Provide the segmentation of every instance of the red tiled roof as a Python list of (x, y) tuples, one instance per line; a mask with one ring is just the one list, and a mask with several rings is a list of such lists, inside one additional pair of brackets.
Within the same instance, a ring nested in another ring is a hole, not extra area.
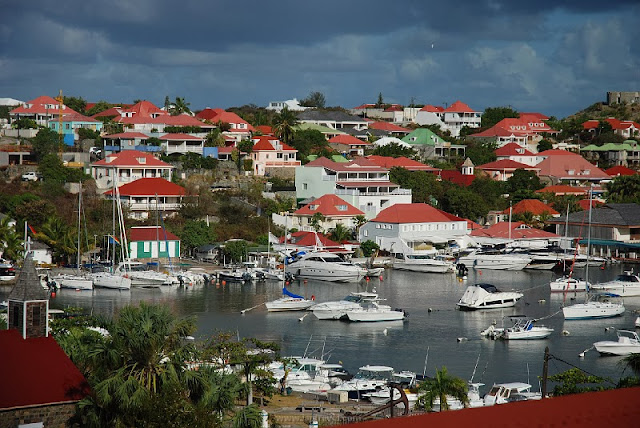
[(522, 169), (535, 171), (539, 168), (537, 168), (508, 159), (503, 159), (481, 165), (476, 167), (477, 169), (488, 170), (511, 170)]
[[(519, 202), (511, 207), (511, 213), (514, 214), (520, 214), (525, 212), (529, 212), (533, 214), (539, 216), (545, 212), (550, 215), (558, 215), (559, 213), (548, 205), (537, 199), (524, 199)], [(509, 215), (510, 209), (508, 208), (501, 213)]]
[(465, 221), (465, 220), (450, 214), (424, 203), (413, 203), (409, 204), (395, 204), (381, 211), (375, 218), (371, 220), (372, 222), (401, 224), (406, 223), (450, 222), (453, 221)]
[(624, 166), (619, 165), (613, 167), (606, 170), (605, 171), (607, 174), (613, 177), (616, 176), (629, 176), (638, 174), (638, 171), (636, 171)]
[[(360, 215), (364, 215), (364, 212), (355, 207), (334, 194), (326, 194), (308, 204), (294, 212), (295, 215), (311, 216), (316, 213), (320, 213), (325, 216), (329, 216), (333, 217), (340, 216), (348, 216), (350, 217)], [(340, 206), (345, 206), (344, 210), (337, 209)], [(310, 208), (315, 207), (315, 210)]]
[(52, 336), (24, 339), (17, 330), (0, 330), (0, 379), (2, 379), (2, 388), (0, 388), (0, 409), (5, 409), (61, 403), (78, 402), (90, 393), (90, 388), (85, 378), (57, 343)]
[(205, 120), (215, 124), (220, 121), (224, 123), (235, 124), (246, 124), (247, 128), (242, 130), (236, 129), (231, 129), (230, 132), (235, 132), (242, 131), (249, 132), (253, 132), (256, 130), (250, 124), (235, 113), (226, 111), (220, 108), (210, 109), (212, 108), (206, 108), (194, 116), (198, 119)]
[[(124, 167), (128, 166), (145, 167), (150, 167), (173, 168), (170, 164), (164, 162), (156, 158), (151, 154), (134, 150), (124, 150), (118, 153), (111, 154), (100, 160), (92, 164), (94, 166), (115, 166)], [(138, 160), (142, 157), (146, 162), (142, 163)]]
[(125, 112), (130, 112), (134, 113), (134, 116), (141, 116), (150, 117), (152, 114), (169, 115), (168, 111), (163, 110), (152, 103), (146, 100), (142, 100), (129, 108), (123, 108), (122, 111)]
[(367, 126), (371, 129), (384, 130), (382, 131), (395, 132), (410, 133), (411, 131), (407, 129), (389, 122), (384, 122), (379, 121), (375, 122), (370, 122)]
[(520, 118), (527, 119), (531, 118), (536, 120), (543, 121), (550, 119), (550, 117), (538, 112), (522, 112), (519, 114)]
[(560, 156), (572, 156), (576, 155), (576, 153), (561, 149), (551, 149), (541, 152), (537, 153), (538, 158), (539, 157)]
[(424, 171), (435, 172), (439, 171), (439, 169), (405, 157), (398, 157), (396, 158), (383, 156), (373, 155), (369, 155), (371, 156), (366, 156), (366, 158), (376, 164), (385, 168), (390, 169), (393, 167), (401, 167), (411, 171), (417, 171), (419, 170)]
[(495, 150), (495, 154), (498, 156), (535, 156), (535, 154), (525, 148), (521, 147), (516, 143), (509, 143)]
[(161, 140), (182, 141), (203, 141), (203, 138), (183, 133), (169, 133), (160, 137)]
[[(184, 188), (176, 184), (161, 178), (154, 177), (152, 178), (141, 178), (132, 182), (123, 185), (119, 187), (119, 194), (125, 196), (153, 196), (157, 194), (159, 196), (184, 196), (186, 193)], [(110, 190), (104, 193), (110, 196), (114, 191)]]
[[(10, 114), (17, 114), (21, 113), (30, 114), (44, 114), (57, 115), (58, 113), (59, 102), (50, 96), (39, 96), (10, 111)], [(70, 113), (76, 113), (74, 110), (63, 104), (63, 114)], [(47, 108), (46, 105), (54, 105), (54, 108)]]
[[(92, 116), (93, 118), (104, 117), (118, 117), (122, 114), (120, 112), (121, 108), (115, 107), (111, 107), (111, 108), (95, 114)], [(89, 108), (87, 105), (87, 110), (89, 110)]]
[(640, 407), (637, 403), (640, 395), (640, 388), (633, 387), (575, 394), (539, 400), (522, 401), (498, 405), (452, 411), (437, 412), (405, 417), (387, 418), (372, 421), (350, 424), (349, 428), (420, 428), (427, 427), (450, 428), (470, 427), (477, 428), (534, 428), (547, 427), (582, 428), (623, 427), (637, 426), (640, 418)]
[[(340, 244), (330, 239), (323, 234), (314, 232), (299, 231), (291, 234), (291, 238), (288, 242), (292, 244), (292, 245), (308, 247), (316, 246), (319, 242), (323, 247), (339, 247)], [(284, 242), (284, 237), (280, 237), (280, 242)]]
[[(577, 203), (583, 210), (587, 210), (589, 209), (590, 201), (589, 199), (582, 199), (577, 202)], [(591, 200), (591, 203), (592, 209), (605, 204), (603, 202), (596, 200)]]
[[(634, 127), (640, 130), (640, 124), (633, 121), (625, 120), (621, 120), (613, 118), (608, 118), (603, 120), (608, 122), (611, 126), (613, 130), (625, 130), (629, 128)], [(589, 120), (583, 123), (583, 128), (588, 130), (589, 129), (595, 129), (599, 127), (599, 120)]]
[[(506, 222), (500, 222), (486, 228), (474, 230), (469, 234), (472, 236), (498, 238), (527, 239), (558, 238), (559, 235), (534, 228), (526, 227), (522, 229), (517, 229), (525, 224), (521, 222), (510, 222), (512, 223)], [(512, 231), (509, 233), (509, 228)]]
[(102, 138), (106, 139), (148, 139), (149, 137), (145, 134), (138, 132), (123, 132), (125, 133), (120, 133), (107, 135)]
[(271, 127), (267, 125), (258, 125), (255, 129), (264, 135), (274, 135), (274, 131), (273, 131), (272, 127)]
[(235, 148), (234, 146), (227, 146), (223, 147), (219, 147), (218, 150), (218, 154), (228, 154), (232, 153)]
[(155, 241), (159, 238), (161, 240), (169, 240), (178, 241), (181, 239), (165, 229), (164, 230), (160, 227), (152, 226), (147, 226), (143, 227), (131, 227), (129, 231), (130, 238), (128, 239), (131, 241)]
[[(296, 149), (286, 144), (279, 141), (279, 139), (273, 136), (261, 136), (256, 136), (251, 139), (254, 141), (253, 151), (278, 151), (276, 150), (285, 151), (297, 151)], [(281, 148), (277, 149), (279, 145)]]
[(345, 163), (341, 162), (334, 162), (324, 157), (320, 157), (306, 164), (305, 167), (323, 167), (334, 171), (347, 172), (385, 172), (389, 170), (376, 165), (362, 156), (353, 161)]
[(254, 152), (261, 151), (273, 151), (277, 150), (275, 148), (270, 141), (271, 140), (267, 137), (258, 137), (260, 138), (255, 138), (253, 139), (258, 141), (254, 143), (253, 150)]
[(83, 122), (98, 123), (102, 123), (102, 122), (91, 117), (86, 116), (81, 114), (74, 111), (68, 113), (65, 109), (63, 112), (63, 122)]
[(372, 145), (368, 141), (364, 141), (357, 138), (351, 135), (347, 134), (342, 134), (333, 137), (327, 141), (330, 143), (336, 144), (351, 145)]
[(446, 112), (461, 112), (459, 113), (475, 112), (468, 105), (458, 100), (452, 104), (448, 107), (443, 110)]
[(534, 116), (531, 115), (527, 116), (522, 116), (518, 118), (504, 118), (492, 127), (484, 131), (471, 135), (474, 137), (506, 137), (510, 136), (523, 137), (540, 133), (545, 133), (554, 132), (554, 130), (541, 120), (538, 119)]
[(608, 179), (611, 177), (602, 170), (589, 162), (581, 156), (572, 152), (570, 155), (553, 155), (547, 157), (536, 166), (539, 170), (538, 175), (543, 176), (555, 177), (561, 179)]
[(565, 194), (574, 195), (586, 195), (588, 192), (588, 190), (583, 188), (574, 187), (567, 185), (552, 185), (546, 187), (542, 189), (536, 190), (535, 193), (553, 193), (556, 195), (567, 195)]
[(444, 112), (444, 108), (440, 106), (426, 105), (419, 110), (421, 111), (432, 112), (436, 113), (440, 113)]
[(442, 179), (462, 186), (466, 187), (470, 186), (473, 181), (474, 181), (475, 177), (474, 175), (463, 175), (460, 171), (456, 170), (441, 170), (438, 174)]

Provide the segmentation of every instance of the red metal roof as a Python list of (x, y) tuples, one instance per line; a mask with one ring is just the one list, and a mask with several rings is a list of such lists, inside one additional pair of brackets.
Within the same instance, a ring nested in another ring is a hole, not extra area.
[[(101, 117), (117, 117), (121, 115), (121, 111), (120, 113), (121, 108), (115, 107), (111, 107), (111, 108), (95, 114), (92, 117), (96, 118)], [(87, 110), (89, 110), (90, 109), (88, 105), (87, 106)]]
[[(360, 215), (364, 215), (364, 212), (355, 207), (334, 194), (326, 194), (308, 204), (293, 213), (297, 215), (312, 216), (316, 213), (320, 213), (326, 217), (346, 216), (350, 217)], [(340, 206), (345, 207), (344, 211), (339, 209)]]
[(598, 167), (590, 163), (580, 155), (566, 151), (567, 155), (553, 155), (547, 157), (536, 166), (539, 170), (538, 175), (543, 176), (555, 177), (561, 179), (608, 179), (611, 177)]
[[(535, 215), (540, 215), (545, 212), (550, 215), (558, 215), (559, 213), (554, 209), (548, 205), (537, 199), (524, 199), (517, 203), (511, 207), (511, 213), (514, 214), (520, 214), (525, 212), (529, 212)], [(509, 215), (510, 209), (508, 208), (501, 213)]]
[(502, 159), (496, 161), (481, 165), (476, 167), (477, 169), (488, 170), (511, 170), (522, 169), (535, 171), (539, 168), (528, 165), (524, 164), (508, 159)]
[(7, 409), (39, 405), (74, 402), (81, 400), (90, 393), (90, 388), (85, 378), (60, 347), (52, 336), (24, 339), (17, 330), (0, 330), (0, 377), (2, 384), (0, 391), (0, 409)]
[(411, 131), (407, 129), (389, 122), (383, 122), (379, 121), (377, 122), (372, 122), (368, 124), (368, 127), (372, 129), (382, 130), (390, 132), (395, 132), (410, 133)]
[(357, 138), (351, 135), (347, 134), (342, 134), (333, 137), (327, 141), (330, 143), (336, 144), (351, 145), (372, 145), (368, 141), (364, 141)]
[(63, 122), (83, 122), (98, 123), (102, 123), (102, 122), (91, 117), (86, 116), (81, 114), (74, 111), (70, 112), (63, 110)]
[(383, 156), (373, 155), (369, 155), (371, 156), (366, 156), (366, 158), (376, 164), (385, 168), (390, 169), (393, 167), (401, 167), (411, 171), (424, 171), (435, 172), (439, 171), (439, 169), (405, 157), (398, 157), (396, 158)]
[(640, 388), (636, 387), (576, 394), (540, 400), (523, 401), (491, 406), (433, 413), (404, 417), (388, 418), (365, 422), (350, 424), (349, 428), (422, 428), (426, 427), (449, 428), (471, 427), (476, 428), (530, 428), (553, 427), (576, 428), (630, 427), (637, 426), (640, 419), (640, 407), (638, 403)]
[(183, 133), (169, 133), (160, 137), (161, 140), (180, 141), (198, 141), (202, 142), (203, 138)]
[(165, 229), (164, 230), (160, 227), (152, 226), (144, 226), (142, 227), (131, 227), (129, 231), (130, 241), (155, 241), (159, 239), (162, 241), (165, 240), (179, 241), (180, 240), (177, 236)]
[(463, 175), (460, 171), (456, 170), (442, 170), (437, 174), (444, 180), (449, 181), (458, 185), (466, 187), (470, 186), (473, 181), (474, 181), (475, 177), (474, 175)]
[[(92, 166), (104, 166), (108, 167), (112, 166), (125, 167), (148, 167), (173, 168), (170, 164), (164, 162), (156, 158), (151, 154), (134, 150), (124, 150), (118, 153), (111, 154), (100, 160), (92, 164)], [(139, 159), (144, 159), (144, 163), (141, 163)]]
[[(49, 96), (41, 96), (31, 100), (20, 106), (10, 111), (10, 114), (37, 114), (44, 114), (57, 115), (59, 110), (58, 108), (59, 104), (57, 100)], [(77, 113), (72, 109), (63, 104), (63, 114), (72, 113)], [(54, 105), (54, 108), (47, 108), (46, 105)]]
[[(471, 236), (498, 238), (525, 239), (534, 239), (557, 238), (559, 235), (542, 230), (526, 226), (521, 222), (500, 222), (486, 228), (481, 229), (477, 229), (471, 232)], [(524, 229), (519, 227), (524, 226)], [(509, 233), (509, 228), (512, 231)]]
[[(640, 124), (633, 121), (625, 120), (621, 120), (613, 118), (608, 118), (603, 120), (608, 122), (611, 126), (613, 130), (625, 130), (629, 128), (634, 127), (640, 130)], [(599, 127), (599, 120), (589, 120), (583, 123), (583, 128), (588, 130), (589, 129), (595, 129)]]
[(504, 146), (495, 150), (495, 154), (498, 156), (535, 156), (535, 154), (525, 148), (522, 147), (516, 143), (509, 143)]
[(573, 187), (568, 185), (552, 185), (546, 187), (542, 189), (536, 190), (535, 193), (553, 193), (556, 195), (564, 195), (568, 194), (579, 195), (584, 195), (588, 193), (588, 190), (584, 188)]
[(634, 175), (638, 174), (638, 172), (629, 168), (624, 166), (619, 165), (613, 167), (606, 170), (605, 171), (607, 174), (613, 177), (618, 176), (627, 176)]
[[(183, 196), (187, 193), (184, 188), (176, 184), (161, 178), (142, 178), (123, 185), (119, 187), (119, 193), (123, 196), (155, 196), (156, 194), (159, 196)], [(110, 196), (114, 191), (110, 190), (104, 193)]]
[[(310, 247), (314, 246), (319, 245), (326, 247), (340, 247), (340, 244), (330, 239), (321, 233), (302, 231), (291, 233), (291, 237), (288, 242), (293, 245), (299, 246)], [(284, 243), (285, 238), (281, 236), (280, 242)]]
[(236, 129), (231, 129), (230, 132), (246, 131), (247, 132), (255, 132), (255, 128), (235, 113), (226, 111), (220, 108), (210, 109), (212, 108), (206, 108), (194, 116), (198, 119), (205, 120), (215, 124), (220, 121), (224, 123), (235, 124), (244, 124), (248, 127), (242, 130)]
[(395, 204), (381, 211), (371, 222), (388, 223), (394, 223), (398, 224), (407, 223), (449, 222), (454, 221), (465, 221), (465, 220), (443, 211), (424, 203), (413, 203), (409, 204)]
[(271, 127), (267, 125), (258, 125), (260, 126), (256, 126), (256, 130), (263, 134), (264, 135), (274, 135), (274, 131), (273, 131), (272, 127)]
[(443, 110), (446, 112), (455, 112), (464, 113), (475, 112), (468, 105), (458, 100), (452, 104), (448, 107)]
[(426, 105), (419, 110), (421, 111), (432, 112), (436, 113), (440, 113), (444, 112), (444, 108), (440, 106)]

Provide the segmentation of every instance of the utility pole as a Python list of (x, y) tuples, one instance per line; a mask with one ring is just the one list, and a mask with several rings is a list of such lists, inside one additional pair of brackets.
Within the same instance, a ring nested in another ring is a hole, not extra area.
[(548, 345), (545, 349), (543, 366), (542, 383), (541, 391), (543, 400), (545, 397), (546, 399), (547, 393), (547, 385), (548, 371), (549, 353), (549, 349)]

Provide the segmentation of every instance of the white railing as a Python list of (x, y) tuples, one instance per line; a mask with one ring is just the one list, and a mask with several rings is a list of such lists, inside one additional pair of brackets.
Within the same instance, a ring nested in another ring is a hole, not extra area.
[[(127, 204), (131, 211), (156, 211), (156, 206), (155, 202), (151, 202), (149, 203), (135, 203)], [(157, 209), (160, 211), (175, 211), (180, 209), (181, 205), (180, 203), (157, 203)]]

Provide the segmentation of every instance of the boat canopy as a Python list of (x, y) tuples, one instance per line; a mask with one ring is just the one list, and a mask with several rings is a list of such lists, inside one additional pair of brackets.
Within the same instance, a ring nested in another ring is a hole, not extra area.
[(294, 298), (304, 299), (304, 297), (300, 296), (290, 292), (290, 291), (285, 288), (287, 287), (283, 287), (282, 291), (284, 296), (285, 295)]
[(481, 288), (488, 292), (489, 293), (494, 293), (499, 292), (499, 291), (495, 285), (484, 283), (479, 283), (475, 285)]

